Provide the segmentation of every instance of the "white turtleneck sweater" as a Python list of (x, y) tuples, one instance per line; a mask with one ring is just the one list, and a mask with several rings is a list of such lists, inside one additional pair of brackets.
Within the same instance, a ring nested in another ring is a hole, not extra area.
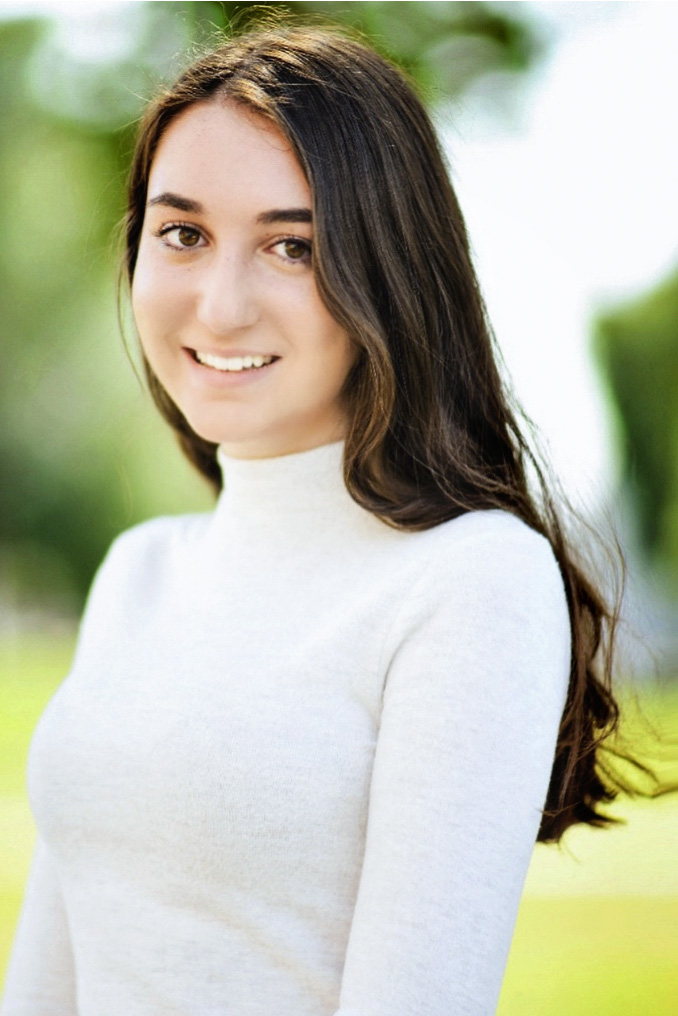
[(491, 1016), (496, 1007), (516, 914), (544, 803), (568, 678), (570, 637), (564, 586), (548, 542), (516, 518), (502, 511), (474, 512), (421, 533), (394, 531), (355, 504), (342, 485), (340, 443), (274, 459), (241, 461), (220, 456), (226, 486), (213, 513), (152, 520), (118, 537), (97, 575), (88, 601), (72, 671), (50, 702), (33, 735), (27, 781), (39, 836), (8, 973), (0, 1016)]

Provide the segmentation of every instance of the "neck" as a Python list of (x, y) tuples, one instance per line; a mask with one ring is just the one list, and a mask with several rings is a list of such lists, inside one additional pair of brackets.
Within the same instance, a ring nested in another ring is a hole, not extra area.
[(221, 445), (216, 455), (222, 472), (223, 490), (219, 499), (218, 510), (221, 514), (252, 517), (304, 513), (315, 510), (332, 510), (348, 502), (354, 504), (347, 491), (343, 479), (343, 440), (304, 451), (267, 458), (243, 459), (230, 456)]
[(263, 459), (238, 459), (230, 457), (220, 446), (217, 455), (224, 484), (213, 518), (212, 535), (217, 542), (225, 534), (254, 553), (274, 546), (278, 552), (284, 543), (293, 552), (294, 547), (348, 539), (353, 543), (365, 536), (372, 539), (390, 528), (354, 501), (346, 488), (343, 477), (344, 441), (339, 441), (306, 451)]

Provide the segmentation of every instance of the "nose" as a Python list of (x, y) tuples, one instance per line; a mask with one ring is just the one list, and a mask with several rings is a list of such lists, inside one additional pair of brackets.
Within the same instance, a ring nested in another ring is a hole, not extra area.
[(224, 336), (246, 329), (255, 324), (258, 318), (258, 305), (252, 279), (244, 256), (237, 251), (224, 250), (200, 264), (200, 274), (197, 295), (197, 318), (213, 335)]

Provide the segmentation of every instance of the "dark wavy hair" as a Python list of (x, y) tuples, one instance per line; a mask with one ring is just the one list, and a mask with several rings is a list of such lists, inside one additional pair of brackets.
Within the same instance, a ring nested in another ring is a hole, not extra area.
[[(349, 415), (344, 460), (344, 482), (355, 501), (395, 528), (424, 530), (473, 510), (502, 509), (513, 513), (550, 541), (564, 580), (572, 633), (571, 676), (538, 840), (557, 841), (574, 822), (602, 825), (615, 820), (596, 809), (626, 787), (602, 754), (604, 741), (618, 727), (619, 709), (611, 688), (613, 645), (618, 609), (609, 605), (577, 556), (560, 517), (564, 505), (538, 454), (525, 437), (531, 425), (515, 406), (499, 372), (493, 341), (471, 259), (465, 226), (432, 124), (412, 86), (395, 66), (361, 43), (334, 29), (282, 27), (257, 29), (227, 41), (200, 58), (148, 106), (139, 128), (129, 183), (126, 229), (126, 276), (132, 282), (144, 217), (150, 168), (161, 136), (175, 117), (198, 102), (235, 102), (274, 123), (289, 141), (308, 180), (313, 204), (315, 277), (323, 302), (359, 348), (343, 390)], [(218, 491), (221, 481), (213, 444), (196, 435), (144, 360), (149, 386), (158, 408), (177, 434), (186, 456)]]

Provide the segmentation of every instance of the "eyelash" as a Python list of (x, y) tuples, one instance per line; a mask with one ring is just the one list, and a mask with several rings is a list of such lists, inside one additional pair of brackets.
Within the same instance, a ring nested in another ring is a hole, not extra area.
[[(198, 244), (191, 246), (176, 246), (165, 239), (171, 233), (177, 231), (186, 231), (203, 239), (201, 231), (190, 223), (174, 222), (165, 225), (153, 231), (153, 235), (162, 241), (167, 248), (176, 252), (189, 251), (199, 248)], [(295, 236), (283, 236), (269, 246), (269, 250), (282, 244), (294, 244), (301, 245), (306, 251), (304, 258), (287, 258), (282, 255), (275, 255), (288, 264), (293, 264), (297, 263), (304, 264), (311, 260), (312, 250), (312, 244), (308, 239)]]

